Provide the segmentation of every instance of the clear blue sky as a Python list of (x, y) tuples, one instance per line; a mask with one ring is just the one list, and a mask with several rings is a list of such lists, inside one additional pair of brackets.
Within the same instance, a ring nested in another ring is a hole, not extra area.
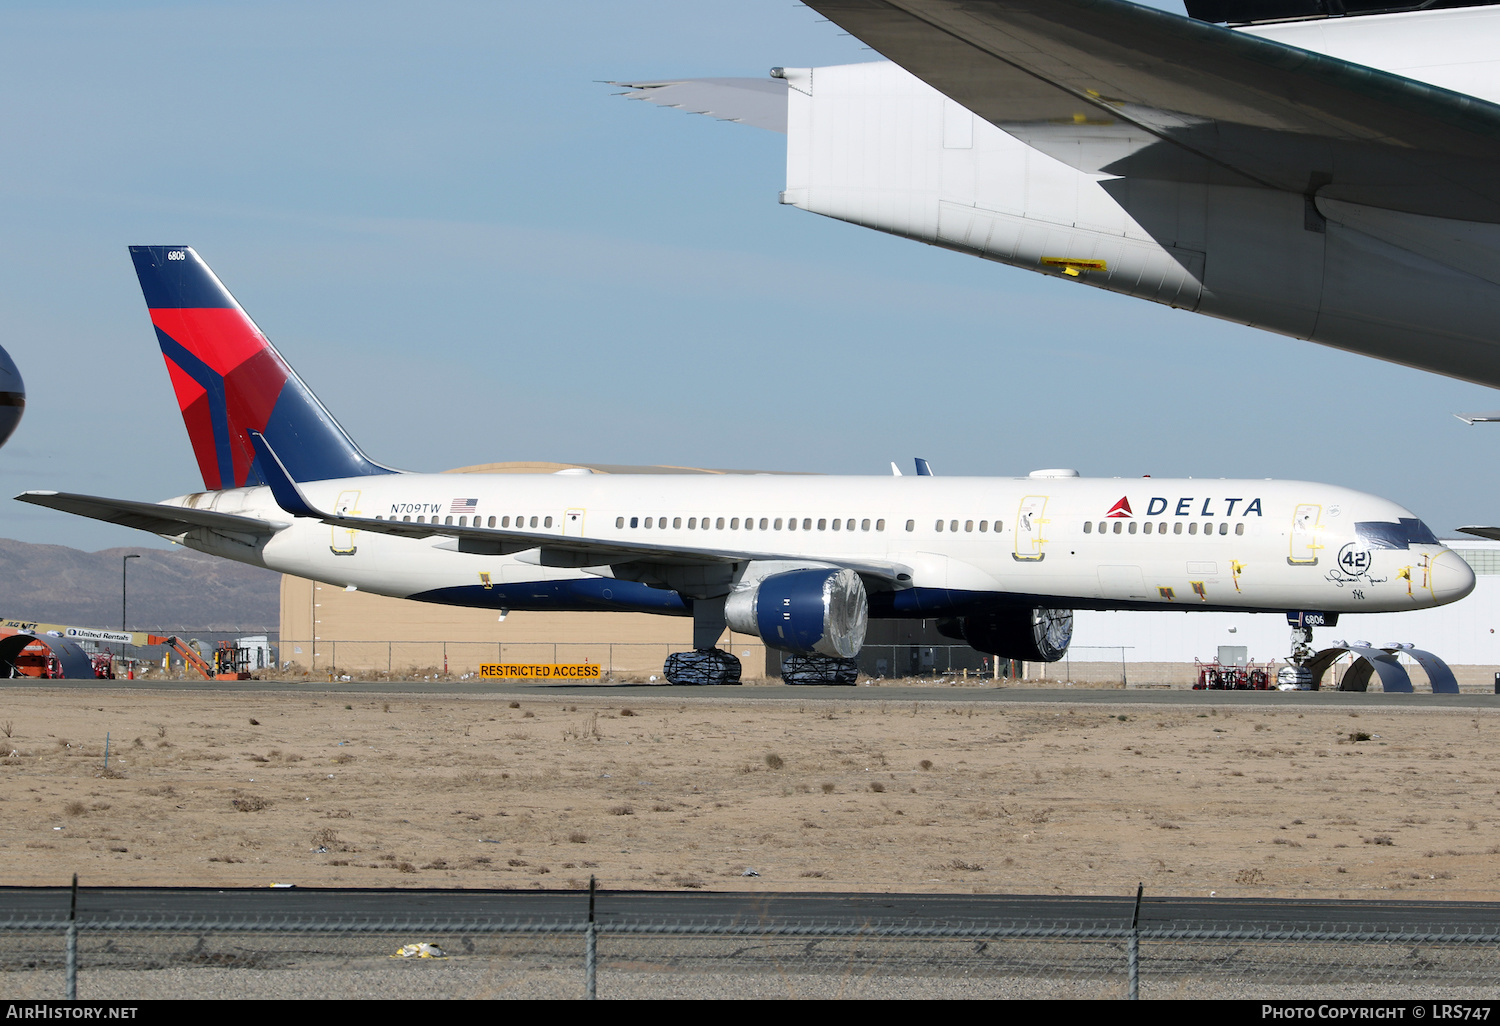
[[(0, 455), (0, 489), (50, 488), (154, 500), (201, 487), (125, 248), (132, 243), (193, 244), (366, 450), (380, 461), (421, 471), (514, 458), (876, 473), (921, 454), (942, 474), (1008, 475), (1065, 465), (1095, 476), (1295, 477), (1345, 484), (1404, 501), (1440, 531), (1500, 517), (1500, 501), (1484, 467), (1500, 442), (1496, 429), (1464, 428), (1450, 412), (1500, 407), (1491, 391), (930, 248), (778, 206), (785, 146), (781, 136), (621, 100), (597, 80), (764, 74), (769, 67), (851, 63), (874, 55), (792, 0), (501, 3), (49, 2), (0, 6), (0, 339), (26, 375), (30, 401), (21, 429)], [(85, 548), (151, 543), (147, 536), (5, 501), (0, 535)]]

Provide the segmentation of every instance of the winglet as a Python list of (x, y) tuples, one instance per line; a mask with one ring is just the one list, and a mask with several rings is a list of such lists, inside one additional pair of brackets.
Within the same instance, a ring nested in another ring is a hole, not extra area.
[(901, 478), (902, 474), (897, 465), (893, 460), (890, 465), (893, 476)]
[(914, 459), (917, 476), (932, 477), (933, 473), (927, 460), (923, 458), (918, 457)]
[(283, 511), (295, 516), (323, 519), (328, 515), (319, 511), (306, 500), (280, 460), (260, 432), (250, 430), (249, 434), (262, 473), (278, 505)]

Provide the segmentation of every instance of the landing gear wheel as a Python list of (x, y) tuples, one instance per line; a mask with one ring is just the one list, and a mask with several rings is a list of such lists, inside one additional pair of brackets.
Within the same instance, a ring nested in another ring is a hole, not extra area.
[(847, 659), (816, 655), (786, 655), (782, 665), (782, 679), (786, 685), (833, 685), (852, 686), (856, 684), (859, 669), (857, 660), (852, 658)]
[(672, 685), (738, 685), (741, 680), (741, 662), (734, 654), (715, 649), (673, 653), (667, 656), (664, 666), (664, 676)]

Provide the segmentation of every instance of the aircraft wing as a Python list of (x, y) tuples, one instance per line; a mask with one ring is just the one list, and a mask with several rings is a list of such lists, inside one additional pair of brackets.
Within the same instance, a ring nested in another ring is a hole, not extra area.
[[(1435, 216), (1500, 223), (1500, 105), (1356, 64), (1119, 0), (804, 0), (815, 10), (975, 114), (1049, 154), (1076, 164), (1078, 153), (1109, 153), (1108, 164), (1085, 169), (1127, 177), (1264, 187)], [(1098, 146), (1101, 136), (1113, 137), (1114, 146)]]
[[(333, 527), (410, 538), (449, 538), (454, 540), (440, 547), (468, 553), (507, 555), (535, 551), (537, 565), (578, 568), (634, 562), (691, 565), (806, 559), (773, 551), (711, 547), (685, 547), (646, 542), (618, 541), (529, 531), (473, 527), (342, 516), (322, 511), (310, 503), (259, 432), (249, 433), (272, 493), (280, 507), (290, 515), (316, 519)], [(817, 558), (806, 561), (852, 569), (880, 590), (900, 590), (911, 587), (912, 568), (891, 562)]]
[(230, 534), (269, 537), (290, 524), (212, 511), (143, 502), (52, 491), (29, 491), (16, 496), (17, 500), (160, 535), (175, 536), (196, 528), (204, 528)]
[(1460, 532), (1487, 539), (1500, 541), (1500, 527), (1475, 526), (1459, 527)]

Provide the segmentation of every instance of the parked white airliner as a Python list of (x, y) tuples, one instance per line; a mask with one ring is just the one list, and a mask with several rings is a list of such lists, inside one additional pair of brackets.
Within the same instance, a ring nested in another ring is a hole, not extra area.
[(131, 247), (153, 322), (207, 489), (156, 504), (36, 490), (20, 500), (149, 531), (198, 550), (337, 585), (416, 600), (499, 609), (626, 610), (694, 617), (694, 651), (669, 658), (666, 676), (674, 681), (735, 682), (738, 661), (715, 647), (726, 625), (798, 656), (800, 680), (851, 681), (868, 618), (933, 618), (981, 651), (1012, 659), (1059, 660), (1070, 642), (1072, 608), (1364, 612), (1425, 608), (1457, 600), (1474, 588), (1474, 573), (1409, 511), (1387, 500), (1331, 485), (1271, 480), (1082, 479), (1070, 470), (1039, 471), (1023, 478), (594, 474), (580, 469), (551, 475), (404, 474), (370, 461), (289, 367), (198, 255), (186, 246)]

